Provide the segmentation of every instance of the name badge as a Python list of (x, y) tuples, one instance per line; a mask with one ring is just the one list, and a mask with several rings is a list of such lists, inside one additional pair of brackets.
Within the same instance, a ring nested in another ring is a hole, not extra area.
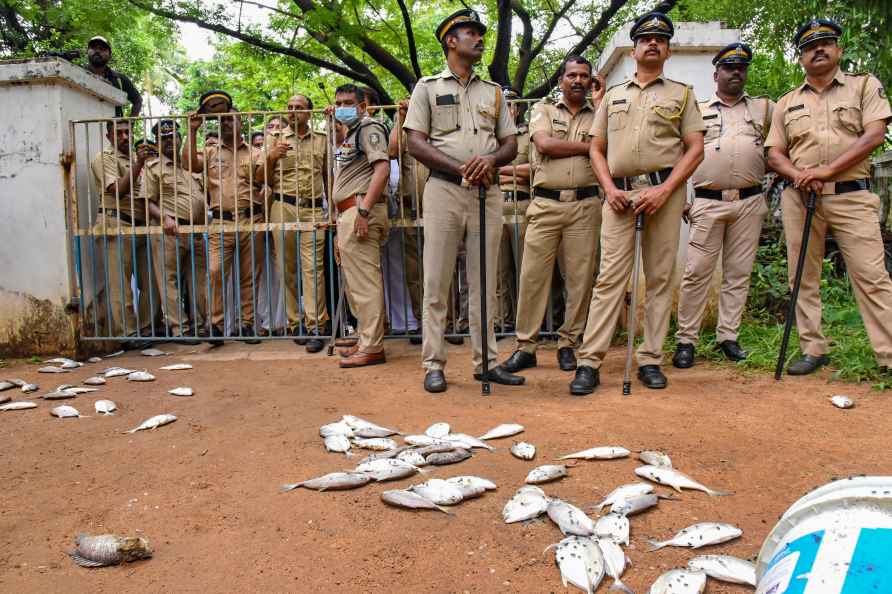
[(455, 94), (448, 94), (446, 95), (437, 95), (435, 101), (436, 99), (436, 105), (441, 106), (455, 105), (458, 103)]
[(705, 115), (703, 116), (703, 120), (707, 120), (714, 119), (718, 118), (718, 114), (713, 114), (709, 115)]
[(611, 105), (620, 105), (625, 104), (629, 101), (626, 99), (619, 99), (611, 102)]
[(805, 108), (804, 104), (798, 104), (800, 105), (793, 106), (787, 109), (788, 113), (797, 111)]

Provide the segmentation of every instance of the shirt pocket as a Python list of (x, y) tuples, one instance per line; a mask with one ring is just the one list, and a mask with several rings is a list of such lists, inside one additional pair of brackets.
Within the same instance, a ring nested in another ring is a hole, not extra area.
[(628, 100), (623, 100), (619, 103), (615, 101), (610, 104), (607, 109), (608, 123), (608, 129), (612, 131), (622, 130), (627, 125), (629, 117), (629, 112), (631, 105)]
[(682, 112), (682, 104), (680, 100), (674, 99), (663, 99), (655, 103), (651, 109), (648, 119), (653, 140), (663, 139), (673, 137), (680, 137), (679, 130)]
[(744, 113), (745, 124), (740, 134), (753, 138), (755, 146), (762, 146), (764, 135), (764, 129), (763, 122), (757, 121), (754, 120), (749, 110)]
[(552, 119), (552, 136), (557, 139), (562, 140), (566, 140), (568, 136), (569, 130), (569, 122), (565, 120), (557, 119)]
[(863, 131), (861, 107), (850, 103), (840, 103), (832, 108), (836, 120), (840, 127), (853, 134), (860, 135)]
[(432, 119), (431, 124), (432, 130), (440, 134), (445, 134), (453, 132), (459, 128), (459, 104), (452, 104), (450, 105), (434, 105), (432, 112)]
[(784, 127), (787, 132), (788, 136), (791, 141), (797, 141), (807, 134), (812, 127), (812, 117), (809, 109), (804, 106), (794, 111), (787, 111), (784, 115)]
[(710, 112), (703, 114), (703, 118), (706, 129), (704, 137), (704, 144), (710, 144), (716, 142), (720, 138), (722, 126), (721, 117), (719, 113), (715, 112), (709, 113)]
[(479, 103), (477, 109), (478, 129), (486, 131), (491, 131), (495, 130), (496, 120), (495, 106), (490, 103)]

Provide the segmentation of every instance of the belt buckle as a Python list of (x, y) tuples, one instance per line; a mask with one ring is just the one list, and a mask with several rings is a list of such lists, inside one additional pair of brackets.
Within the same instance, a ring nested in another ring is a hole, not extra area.
[(726, 189), (721, 191), (722, 201), (727, 202), (732, 202), (740, 200), (740, 189)]
[(641, 174), (639, 175), (633, 176), (629, 178), (632, 186), (639, 185), (643, 185), (652, 186), (650, 178), (647, 174)]
[(820, 194), (823, 196), (829, 195), (833, 195), (837, 194), (836, 187), (836, 182), (824, 182)]
[(571, 202), (576, 201), (577, 197), (577, 189), (567, 189), (559, 191), (559, 202)]

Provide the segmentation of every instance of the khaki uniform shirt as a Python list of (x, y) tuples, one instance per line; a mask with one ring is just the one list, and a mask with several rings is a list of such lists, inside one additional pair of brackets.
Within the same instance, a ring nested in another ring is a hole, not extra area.
[(437, 75), (422, 78), (416, 85), (411, 97), (404, 127), (426, 134), (432, 146), (457, 161), (465, 162), (474, 156), (492, 153), (498, 149), (500, 140), (516, 134), (516, 129), (500, 87), (495, 83), (483, 80), (473, 73), (466, 86), (447, 68)]
[(251, 185), (254, 180), (253, 168), (261, 162), (262, 155), (261, 151), (241, 141), (236, 151), (221, 143), (204, 148), (204, 159), (210, 208), (214, 210), (222, 209), (225, 213), (248, 208), (252, 201), (261, 204), (262, 200), (257, 187)]
[(327, 140), (326, 135), (318, 131), (310, 130), (303, 136), (299, 135), (288, 125), (281, 133), (273, 133), (268, 136), (266, 142), (266, 151), (270, 150), (278, 142), (285, 142), (289, 144), (289, 148), (282, 158), (278, 160), (273, 171), (268, 173), (268, 184), (274, 192), (304, 199), (322, 199), (324, 185), (323, 172), (326, 165)]
[[(868, 74), (848, 74), (839, 69), (829, 87), (818, 93), (807, 81), (781, 97), (777, 104), (766, 146), (785, 150), (794, 166), (803, 169), (830, 164), (853, 145), (863, 133), (865, 124), (881, 120), (888, 121), (892, 113), (883, 85), (873, 76)], [(847, 181), (866, 178), (870, 176), (870, 161), (868, 156), (862, 161), (841, 174), (834, 181)]]
[(675, 166), (684, 154), (683, 137), (689, 133), (703, 132), (705, 127), (692, 90), (688, 85), (661, 76), (642, 87), (637, 81), (636, 76), (607, 90), (594, 120), (591, 136), (607, 141), (607, 159), (610, 172), (615, 177), (625, 177), (654, 172)]
[(157, 159), (150, 161), (144, 171), (147, 199), (156, 204), (165, 216), (169, 215), (174, 217), (183, 224), (194, 224), (198, 225), (206, 223), (206, 196), (201, 181), (190, 172), (180, 167), (180, 163), (175, 164), (173, 160), (161, 154)]
[[(514, 166), (523, 165), (530, 162), (530, 133), (528, 129), (525, 125), (517, 126), (517, 156), (510, 164)], [(517, 177), (516, 186), (514, 182), (501, 184), (500, 189), (504, 191), (530, 192), (529, 179)]]
[(768, 133), (775, 103), (766, 97), (753, 98), (746, 94), (733, 105), (728, 105), (716, 96), (699, 104), (703, 119), (706, 125), (704, 159), (692, 177), (693, 186), (717, 190), (746, 188), (762, 184), (766, 168), (764, 141)]
[[(559, 140), (574, 142), (590, 142), (590, 134), (595, 116), (595, 108), (588, 100), (574, 116), (562, 97), (556, 103), (546, 99), (535, 104), (532, 110), (530, 122), (530, 137), (543, 133)], [(588, 154), (559, 158), (540, 155), (533, 141), (531, 149), (531, 160), (533, 187), (554, 190), (575, 189), (596, 185), (597, 181)]]
[(335, 158), (334, 200), (337, 204), (354, 195), (366, 193), (373, 176), (373, 163), (380, 161), (389, 161), (388, 150), (388, 136), (385, 126), (372, 118), (367, 117), (349, 129), (346, 138), (336, 151)]
[[(131, 180), (131, 192), (115, 194), (113, 183), (122, 176), (130, 172), (131, 164), (131, 158), (117, 151), (113, 145), (109, 145), (92, 160), (91, 169), (96, 187), (100, 197), (100, 207), (105, 210), (116, 210), (135, 221), (144, 222), (146, 206), (140, 190), (140, 176)], [(134, 198), (131, 203), (131, 193)], [(111, 191), (107, 190), (112, 185)]]
[(407, 135), (405, 131), (401, 131), (401, 135), (400, 158), (401, 170), (400, 192), (402, 197), (410, 202), (416, 199), (421, 200), (423, 196), (424, 187), (429, 174), (429, 169), (409, 154), (408, 148)]

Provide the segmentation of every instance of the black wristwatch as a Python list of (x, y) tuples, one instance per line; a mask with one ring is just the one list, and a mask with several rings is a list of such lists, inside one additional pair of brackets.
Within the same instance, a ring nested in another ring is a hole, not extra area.
[(370, 211), (360, 206), (359, 208), (358, 206), (358, 215), (364, 218), (368, 218), (370, 215)]

